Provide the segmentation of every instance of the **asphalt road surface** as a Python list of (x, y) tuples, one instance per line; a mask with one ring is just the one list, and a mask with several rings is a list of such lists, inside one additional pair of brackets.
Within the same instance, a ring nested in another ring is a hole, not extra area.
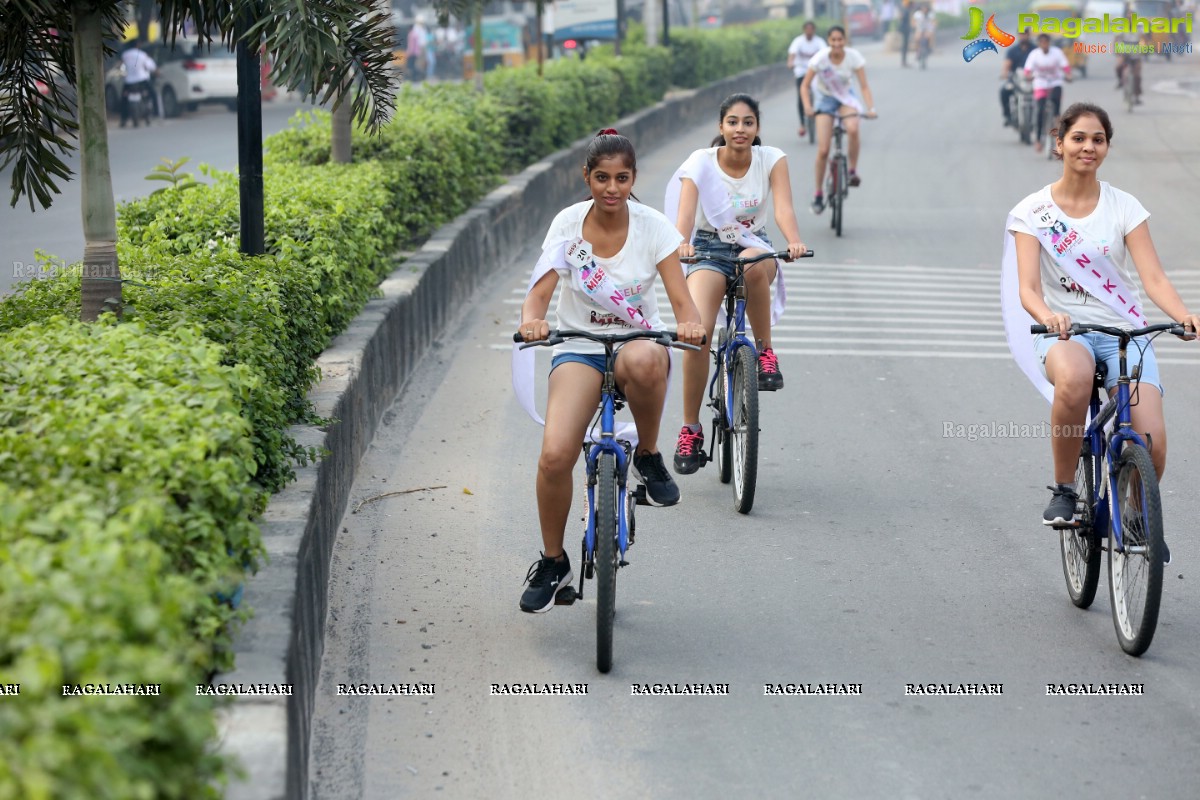
[[(876, 51), (868, 68), (881, 118), (864, 125), (863, 183), (849, 198), (843, 239), (809, 213), (813, 149), (796, 137), (792, 94), (763, 98), (764, 140), (787, 151), (803, 237), (819, 257), (788, 268), (790, 309), (775, 335), (787, 388), (764, 397), (758, 499), (750, 516), (740, 516), (711, 468), (679, 480), (684, 500), (677, 508), (639, 510), (637, 542), (618, 580), (614, 670), (601, 676), (594, 663), (594, 598), (535, 617), (517, 610), (522, 580), (540, 548), (533, 486), (541, 432), (513, 401), (508, 344), (540, 240), (518, 253), (496, 254), (505, 267), (467, 303), (390, 412), (363, 462), (334, 555), (327, 637), (312, 740), (311, 787), (316, 798), (580, 796), (614, 798), (841, 797), (849, 798), (1194, 797), (1200, 776), (1200, 594), (1197, 469), (1200, 464), (1200, 345), (1161, 342), (1172, 455), (1162, 493), (1172, 554), (1157, 637), (1143, 659), (1124, 656), (1115, 640), (1105, 581), (1091, 610), (1076, 610), (1066, 596), (1056, 536), (1039, 525), (1051, 475), (1048, 439), (1009, 435), (1010, 425), (1041, 425), (1049, 410), (1009, 359), (998, 314), (998, 261), (1005, 213), (1020, 197), (1055, 178), (1061, 167), (1019, 145), (1014, 131), (1000, 128), (997, 58), (965, 64), (954, 47), (933, 56), (928, 71), (902, 70)], [(1138, 196), (1149, 209), (1158, 250), (1188, 302), (1200, 306), (1194, 213), (1200, 167), (1200, 105), (1185, 96), (1152, 92), (1132, 117), (1120, 111), (1107, 70), (1093, 68), (1093, 77), (1067, 87), (1067, 102), (1090, 97), (1113, 108), (1117, 134), (1102, 177)], [(715, 120), (666, 142), (640, 144), (637, 195), (656, 206), (674, 167), (715, 132)], [(1142, 696), (1047, 696), (1047, 683), (1141, 684)], [(633, 684), (728, 684), (728, 696), (632, 696)], [(861, 684), (858, 696), (764, 696), (764, 684)], [(340, 697), (338, 685), (432, 683), (434, 695)], [(965, 696), (906, 695), (906, 684), (1002, 684), (1002, 695)], [(585, 696), (494, 695), (493, 684), (587, 684)], [(1197, 63), (1149, 64), (1146, 85), (1195, 76)], [(670, 456), (680, 413), (674, 396), (658, 444)], [(567, 551), (578, 561), (577, 525), (570, 526)]]
[[(114, 197), (118, 203), (145, 196), (163, 184), (144, 180), (163, 159), (177, 160), (185, 155), (192, 160), (181, 169), (204, 183), (197, 166), (204, 163), (221, 170), (236, 171), (238, 164), (236, 116), (223, 105), (204, 105), (197, 110), (173, 119), (155, 118), (149, 128), (119, 128), (117, 116), (109, 117), (109, 146)], [(0, 296), (16, 283), (33, 275), (36, 264), (35, 251), (40, 249), (70, 264), (82, 260), (84, 241), (80, 204), (79, 155), (76, 151), (67, 161), (75, 176), (73, 180), (59, 184), (60, 194), (49, 209), (32, 211), (24, 198), (14, 207), (10, 206), (12, 165), (0, 171)], [(296, 101), (286, 100), (282, 99), (263, 103), (263, 137), (283, 129), (296, 111), (311, 107)]]

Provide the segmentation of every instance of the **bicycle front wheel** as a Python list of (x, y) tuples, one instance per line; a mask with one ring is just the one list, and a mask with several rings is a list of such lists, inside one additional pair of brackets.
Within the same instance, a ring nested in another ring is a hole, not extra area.
[(717, 378), (715, 386), (716, 396), (713, 403), (714, 415), (714, 452), (720, 483), (727, 484), (732, 480), (733, 466), (731, 431), (728, 424), (726, 412), (728, 395), (729, 375), (725, 367), (723, 347), (728, 340), (727, 331), (721, 330), (717, 360)]
[(616, 461), (613, 453), (605, 452), (598, 458), (597, 475), (595, 521), (596, 542), (595, 563), (595, 573), (597, 586), (596, 643), (597, 667), (601, 673), (609, 672), (612, 665), (613, 627), (615, 608), (616, 575), (619, 557), (617, 544), (618, 524)]
[(839, 156), (836, 163), (837, 171), (838, 201), (834, 209), (832, 224), (837, 236), (841, 238), (842, 232), (845, 200), (849, 190), (847, 161), (844, 156)]
[(1119, 549), (1114, 534), (1110, 533), (1109, 560), (1110, 596), (1115, 629), (1122, 649), (1130, 655), (1140, 656), (1149, 646), (1155, 632), (1160, 605), (1163, 573), (1163, 530), (1160, 494), (1155, 470), (1148, 452), (1142, 445), (1132, 443), (1124, 445), (1118, 465), (1117, 490), (1113, 512), (1121, 524), (1122, 545)]
[(1077, 466), (1075, 487), (1081, 508), (1077, 507), (1078, 527), (1060, 530), (1060, 541), (1063, 570), (1069, 595), (1074, 606), (1085, 609), (1091, 606), (1097, 590), (1101, 563), (1100, 537), (1095, 528), (1093, 513), (1095, 498), (1095, 460), (1090, 444), (1085, 438)]
[(759, 415), (757, 372), (753, 348), (744, 346), (737, 349), (734, 361), (732, 380), (733, 392), (733, 424), (732, 437), (733, 463), (733, 485), (736, 511), (744, 514), (749, 513), (753, 505), (756, 486), (758, 449)]

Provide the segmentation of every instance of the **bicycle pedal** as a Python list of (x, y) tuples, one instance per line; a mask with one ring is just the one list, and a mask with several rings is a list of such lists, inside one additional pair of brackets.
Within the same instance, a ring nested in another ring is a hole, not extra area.
[(636, 505), (643, 506), (649, 506), (651, 505), (647, 497), (646, 488), (644, 484), (639, 484), (633, 494)]
[(619, 567), (624, 567), (630, 565), (630, 562), (629, 562), (625, 560), (621, 560), (617, 563)]
[(554, 603), (556, 605), (572, 605), (578, 597), (578, 593), (573, 586), (568, 585), (557, 592)]

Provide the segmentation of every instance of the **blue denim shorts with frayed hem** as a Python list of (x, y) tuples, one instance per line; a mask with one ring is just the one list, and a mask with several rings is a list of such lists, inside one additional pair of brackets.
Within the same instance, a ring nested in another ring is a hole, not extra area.
[[(702, 259), (706, 256), (713, 256), (724, 259), (736, 259), (747, 248), (737, 243), (730, 244), (721, 241), (715, 232), (707, 231), (697, 231), (692, 242), (697, 257)], [(694, 264), (688, 264), (688, 275), (701, 270), (715, 271), (724, 275), (728, 280), (732, 280), (734, 276), (734, 268), (732, 264), (721, 261), (709, 261), (701, 260)], [(764, 241), (773, 251), (774, 247), (764, 229), (760, 229), (753, 234)], [(765, 261), (759, 263), (770, 263)]]
[[(1087, 348), (1092, 355), (1095, 363), (1106, 363), (1105, 390), (1110, 391), (1116, 387), (1119, 377), (1119, 341), (1115, 337), (1100, 333), (1093, 332), (1070, 337), (1070, 341), (1075, 341)], [(1152, 385), (1164, 394), (1154, 351), (1151, 345), (1143, 340), (1133, 339), (1127, 349), (1127, 371), (1132, 376), (1135, 365), (1141, 364), (1141, 383)], [(1062, 339), (1036, 335), (1034, 344), (1042, 374), (1046, 373), (1045, 363), (1049, 350)]]
[[(563, 363), (580, 363), (591, 367), (603, 375), (606, 364), (606, 356), (602, 353), (595, 354), (591, 353), (567, 353), (557, 353), (552, 357), (551, 368), (551, 372)], [(619, 356), (619, 350), (615, 355)]]

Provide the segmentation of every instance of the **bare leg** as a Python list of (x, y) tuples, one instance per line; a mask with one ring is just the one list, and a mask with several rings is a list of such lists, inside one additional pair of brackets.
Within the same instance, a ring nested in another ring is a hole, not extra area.
[(1055, 388), (1051, 416), (1053, 436), (1051, 441), (1056, 483), (1070, 485), (1075, 483), (1076, 468), (1084, 431), (1095, 371), (1095, 362), (1090, 352), (1084, 345), (1070, 341), (1059, 341), (1050, 348), (1045, 361), (1048, 380)]
[(536, 483), (540, 522), (545, 556), (556, 559), (563, 554), (563, 538), (573, 496), (573, 469), (581, 453), (581, 445), (586, 429), (598, 406), (602, 376), (590, 366), (568, 362), (554, 369), (550, 375), (545, 427)]
[[(770, 293), (770, 286), (776, 275), (777, 268), (773, 260), (767, 260), (751, 266), (745, 274), (745, 281), (747, 300), (746, 307), (747, 317), (757, 342), (756, 346), (759, 351), (772, 347), (771, 340), (770, 309), (771, 304)], [(751, 257), (766, 252), (760, 249), (749, 249), (740, 254), (744, 257)]]
[(827, 114), (818, 114), (815, 118), (815, 123), (817, 127), (817, 153), (814, 166), (815, 182), (815, 194), (822, 194), (822, 188), (830, 149), (833, 123), (832, 118)]
[(688, 288), (701, 315), (701, 321), (707, 334), (706, 344), (701, 346), (701, 351), (683, 351), (683, 424), (699, 424), (699, 415), (709, 371), (710, 358), (709, 354), (713, 337), (716, 316), (725, 292), (726, 280), (723, 274), (710, 270), (697, 270), (688, 277)]
[(638, 432), (638, 441), (637, 453), (658, 453), (657, 443), (666, 394), (669, 363), (669, 355), (661, 346), (647, 341), (634, 341), (623, 345), (616, 363), (615, 376), (618, 387), (626, 397)]

